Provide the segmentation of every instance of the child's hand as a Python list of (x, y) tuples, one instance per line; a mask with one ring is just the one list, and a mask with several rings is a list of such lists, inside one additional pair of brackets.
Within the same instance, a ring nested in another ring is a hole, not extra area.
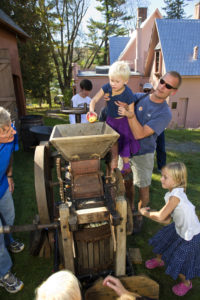
[(110, 96), (109, 93), (105, 93), (104, 95), (104, 99), (105, 101), (109, 101), (110, 100)]
[(150, 207), (142, 207), (144, 208), (140, 208), (139, 211), (143, 216), (145, 216), (149, 215)]
[(95, 123), (93, 122), (97, 121), (97, 114), (94, 112), (91, 111), (87, 113), (86, 118), (90, 123)]

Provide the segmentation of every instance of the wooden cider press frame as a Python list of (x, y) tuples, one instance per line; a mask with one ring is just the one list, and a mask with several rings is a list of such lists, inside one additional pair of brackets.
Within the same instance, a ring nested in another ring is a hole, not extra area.
[(126, 275), (126, 244), (127, 202), (124, 196), (125, 192), (123, 181), (120, 171), (117, 168), (114, 174), (114, 178), (105, 173), (104, 160), (108, 154), (112, 146), (117, 140), (119, 136), (112, 128), (105, 123), (101, 122), (97, 122), (92, 124), (73, 124), (58, 125), (54, 126), (49, 142), (43, 143), (36, 147), (34, 161), (35, 187), (40, 224), (47, 224), (57, 221), (60, 223), (59, 236), (59, 251), (64, 267), (79, 276), (87, 274), (97, 274), (106, 270), (112, 270), (116, 276)]

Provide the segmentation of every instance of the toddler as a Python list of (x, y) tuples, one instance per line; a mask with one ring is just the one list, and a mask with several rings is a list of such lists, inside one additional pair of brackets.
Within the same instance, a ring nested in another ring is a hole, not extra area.
[(127, 117), (123, 117), (118, 114), (118, 107), (115, 102), (119, 101), (128, 104), (128, 108), (129, 112), (134, 112), (134, 103), (137, 99), (131, 90), (127, 85), (130, 74), (130, 69), (127, 63), (123, 61), (118, 61), (110, 66), (109, 71), (109, 83), (105, 84), (99, 91), (92, 99), (90, 103), (90, 112), (94, 113), (95, 105), (105, 94), (107, 96), (103, 99), (107, 99), (107, 114), (106, 123), (110, 126), (117, 132), (121, 135), (120, 136), (117, 143), (113, 146), (111, 151), (112, 153), (111, 170), (117, 167), (118, 163), (118, 154), (122, 157), (123, 161), (123, 167), (121, 172), (124, 175), (130, 172), (131, 170), (129, 162), (129, 157), (139, 151), (139, 143), (134, 137), (129, 127)]

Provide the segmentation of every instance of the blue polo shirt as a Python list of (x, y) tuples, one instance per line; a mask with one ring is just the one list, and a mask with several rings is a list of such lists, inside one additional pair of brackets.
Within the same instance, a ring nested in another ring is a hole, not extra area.
[(135, 112), (137, 119), (142, 126), (147, 125), (152, 129), (155, 130), (153, 134), (149, 136), (139, 140), (140, 144), (140, 150), (134, 155), (141, 155), (149, 153), (153, 153), (155, 151), (156, 145), (157, 136), (161, 134), (168, 125), (172, 117), (172, 114), (170, 109), (166, 101), (162, 103), (156, 103), (150, 100), (149, 95), (146, 95), (146, 97), (140, 97), (145, 94), (139, 93), (135, 94), (135, 95), (137, 99), (141, 99), (135, 106)]
[(120, 115), (118, 113), (118, 107), (115, 103), (115, 101), (120, 101), (128, 104), (129, 105), (137, 100), (131, 89), (126, 85), (124, 85), (125, 89), (124, 90), (121, 94), (112, 96), (112, 88), (108, 82), (107, 84), (106, 84), (102, 86), (102, 91), (103, 89), (105, 95), (105, 93), (109, 93), (110, 100), (108, 101), (106, 101), (108, 110), (107, 113), (108, 116), (114, 118), (120, 117)]
[(14, 140), (12, 142), (6, 143), (0, 143), (0, 199), (2, 198), (8, 188), (8, 182), (6, 174), (7, 169), (9, 165), (11, 156), (13, 151), (15, 151), (19, 150), (18, 139), (17, 132), (14, 136)]

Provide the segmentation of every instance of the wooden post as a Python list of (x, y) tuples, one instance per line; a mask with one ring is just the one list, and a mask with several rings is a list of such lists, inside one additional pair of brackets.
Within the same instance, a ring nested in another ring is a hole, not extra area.
[(127, 212), (127, 204), (126, 199), (122, 196), (118, 196), (116, 200), (116, 209), (120, 215), (122, 219), (121, 224), (117, 226), (116, 227), (116, 252), (115, 271), (115, 275), (117, 276), (121, 276), (126, 274), (126, 232)]
[(64, 204), (64, 203), (59, 206), (60, 219), (60, 223), (62, 238), (63, 251), (64, 259), (64, 264), (65, 268), (75, 273), (74, 265), (73, 246), (73, 239), (72, 232), (70, 232), (69, 227), (68, 219), (69, 215), (69, 209), (68, 204)]

